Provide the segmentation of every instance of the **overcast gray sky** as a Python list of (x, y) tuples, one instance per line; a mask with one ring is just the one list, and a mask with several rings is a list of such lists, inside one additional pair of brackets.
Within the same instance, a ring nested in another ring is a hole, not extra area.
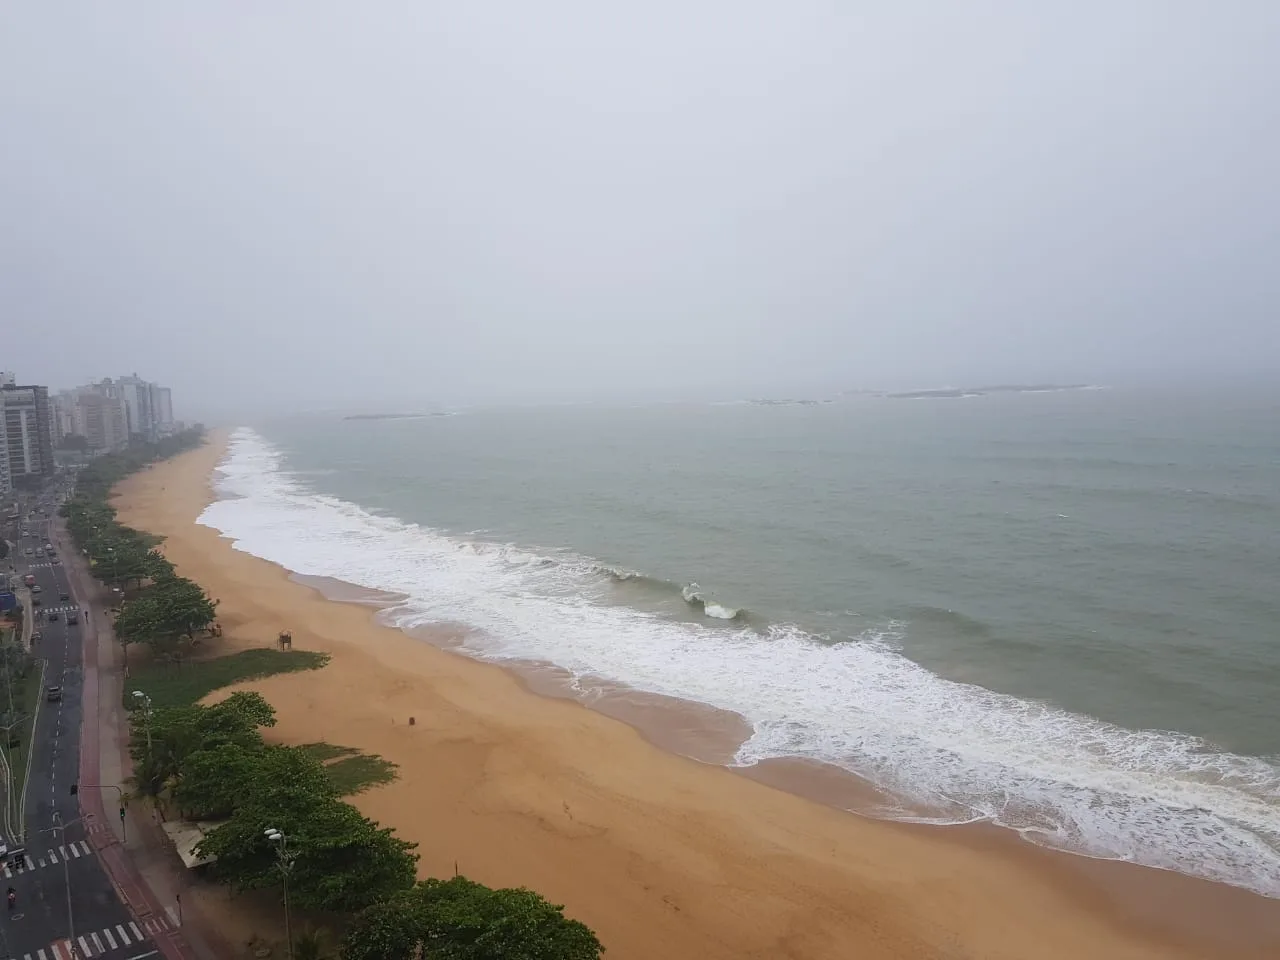
[(173, 385), (177, 415), (215, 420), (253, 411), (576, 397), (732, 395), (999, 380), (1127, 381), (1166, 376), (1280, 373), (1280, 1), (906, 2), (703, 0), (484, 2), (222, 2), (198, 4), (9, 2), (0, 31), (0, 367), (57, 387), (132, 371)]

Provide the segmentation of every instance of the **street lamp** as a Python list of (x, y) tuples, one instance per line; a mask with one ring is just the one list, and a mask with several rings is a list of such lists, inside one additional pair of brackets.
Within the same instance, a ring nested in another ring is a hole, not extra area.
[(133, 690), (132, 695), (141, 705), (143, 711), (148, 754), (149, 759), (152, 751), (152, 734), (151, 729), (152, 707), (152, 702), (150, 697), (140, 690)]
[(288, 893), (288, 879), (295, 855), (290, 853), (287, 846), (287, 836), (281, 831), (275, 828), (269, 828), (264, 831), (264, 836), (276, 846), (277, 863), (282, 875), (287, 946), (288, 957), (293, 960), (294, 950), (291, 932), (291, 923)]
[[(63, 859), (64, 875), (64, 883), (66, 890), (68, 925), (70, 953), (72, 960), (77, 960), (80, 956), (80, 950), (76, 945), (76, 941), (68, 865), (65, 855)], [(64, 824), (59, 813), (56, 809), (53, 813), (53, 825), (50, 829), (57, 834), (59, 845), (65, 844), (65, 833), (67, 827), (81, 821), (83, 817)]]

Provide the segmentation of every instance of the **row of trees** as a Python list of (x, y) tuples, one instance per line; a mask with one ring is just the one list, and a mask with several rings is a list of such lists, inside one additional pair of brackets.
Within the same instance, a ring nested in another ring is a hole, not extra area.
[[(345, 928), (340, 954), (344, 960), (597, 960), (605, 951), (590, 928), (563, 915), (563, 908), (526, 889), (492, 889), (462, 877), (416, 882), (416, 847), (363, 815), (339, 796), (320, 759), (307, 749), (267, 743), (262, 732), (275, 724), (275, 710), (259, 693), (238, 691), (216, 705), (134, 709), (131, 719), (135, 790), (164, 810), (168, 805), (188, 819), (218, 822), (203, 838), (197, 852), (212, 859), (211, 874), (235, 891), (278, 888), (286, 865), (292, 905), (336, 917)], [(89, 554), (95, 574), (108, 583), (133, 587), (114, 624), (121, 643), (146, 643), (158, 657), (178, 657), (194, 634), (212, 622), (216, 605), (195, 582), (179, 577), (148, 536), (118, 524), (108, 501), (111, 488), (127, 474), (201, 442), (196, 431), (167, 442), (99, 458), (81, 473), (76, 495), (62, 511), (78, 544)], [(288, 839), (287, 852), (266, 836), (268, 830), (280, 830)]]
[(123, 645), (146, 644), (157, 658), (175, 660), (184, 656), (198, 631), (208, 628), (215, 618), (216, 605), (195, 582), (178, 575), (170, 562), (155, 549), (158, 539), (119, 523), (109, 501), (110, 491), (119, 480), (153, 462), (198, 446), (202, 441), (202, 430), (198, 427), (154, 443), (138, 444), (124, 451), (99, 457), (79, 473), (75, 495), (60, 510), (77, 545), (85, 552), (96, 577), (125, 594), (115, 626), (117, 638)]

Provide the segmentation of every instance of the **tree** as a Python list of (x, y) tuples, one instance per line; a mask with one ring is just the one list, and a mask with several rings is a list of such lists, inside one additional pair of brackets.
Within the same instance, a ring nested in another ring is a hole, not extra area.
[(212, 869), (216, 876), (237, 890), (270, 888), (280, 884), (276, 849), (263, 835), (268, 828), (281, 829), (289, 838), (289, 849), (294, 858), (290, 876), (290, 900), (299, 907), (329, 911), (355, 911), (412, 888), (415, 875), (414, 845), (398, 838), (337, 797), (319, 761), (299, 748), (269, 747), (261, 752), (262, 766), (248, 781), (229, 820), (208, 833), (199, 845), (202, 854), (218, 858)]
[[(173, 659), (181, 658), (184, 643), (192, 640), (194, 633), (212, 623), (216, 614), (216, 602), (210, 599), (199, 585), (184, 577), (162, 572), (150, 587), (125, 602), (115, 623), (116, 636), (122, 644), (143, 643), (151, 647), (156, 655)], [(144, 565), (152, 562), (143, 557)]]
[(418, 956), (455, 960), (597, 960), (605, 950), (591, 930), (578, 921), (564, 917), (561, 907), (526, 889), (491, 889), (460, 876), (446, 881), (431, 879), (423, 882), (401, 897), (369, 907), (355, 919), (342, 943), (342, 960), (415, 960)]
[[(141, 794), (158, 800), (172, 786), (176, 793), (181, 784), (188, 759), (203, 751), (213, 751), (225, 746), (248, 750), (261, 750), (264, 746), (260, 728), (274, 726), (275, 711), (262, 695), (252, 691), (237, 691), (219, 703), (210, 706), (194, 705), (186, 707), (154, 709), (149, 718), (140, 710), (133, 711), (130, 750), (134, 763), (134, 783)], [(205, 795), (197, 785), (183, 799), (198, 808), (201, 804), (214, 804), (214, 794)]]
[(297, 905), (304, 908), (328, 911), (354, 912), (411, 889), (415, 883), (417, 855), (412, 852), (417, 845), (394, 836), (394, 832), (365, 817), (352, 805), (340, 800), (333, 800), (320, 806), (297, 829), (295, 836), (298, 854), (291, 876), (291, 892)]

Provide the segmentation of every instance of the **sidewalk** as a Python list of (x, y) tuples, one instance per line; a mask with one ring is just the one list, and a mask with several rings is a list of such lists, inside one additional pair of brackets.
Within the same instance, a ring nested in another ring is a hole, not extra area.
[[(216, 960), (234, 955), (231, 949), (196, 927), (193, 908), (183, 909), (179, 899), (191, 880), (164, 834), (142, 803), (133, 804), (122, 823), (115, 790), (84, 787), (79, 793), (81, 812), (86, 818), (90, 840), (122, 900), (137, 920), (164, 917), (174, 928), (152, 937), (168, 960)], [(64, 557), (75, 595), (81, 606), (84, 653), (80, 780), (82, 784), (123, 785), (132, 772), (127, 746), (128, 726), (122, 703), (123, 671), (106, 608), (106, 594), (89, 575), (84, 560), (71, 549), (64, 551), (65, 533), (57, 527), (54, 542)]]

